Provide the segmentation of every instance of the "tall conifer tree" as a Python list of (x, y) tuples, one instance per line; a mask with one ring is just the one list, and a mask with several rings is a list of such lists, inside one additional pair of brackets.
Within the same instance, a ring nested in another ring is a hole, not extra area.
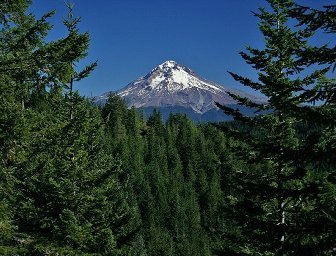
[(302, 50), (306, 45), (312, 33), (306, 30), (294, 29), (289, 25), (290, 13), (295, 4), (290, 0), (268, 0), (271, 11), (260, 7), (259, 12), (254, 14), (259, 18), (259, 27), (265, 38), (265, 48), (261, 50), (248, 47), (246, 52), (240, 52), (243, 59), (258, 71), (258, 82), (230, 72), (235, 80), (260, 92), (268, 98), (268, 104), (257, 104), (237, 95), (230, 94), (239, 104), (254, 108), (259, 112), (265, 110), (271, 110), (272, 114), (264, 114), (253, 118), (245, 117), (239, 111), (217, 104), (228, 114), (233, 115), (236, 120), (244, 124), (246, 130), (240, 131), (222, 128), (246, 145), (246, 149), (240, 153), (245, 155), (249, 170), (240, 170), (234, 175), (238, 183), (236, 196), (230, 197), (231, 207), (238, 211), (232, 215), (238, 227), (235, 236), (236, 246), (230, 247), (239, 254), (282, 255), (289, 255), (303, 253), (316, 255), (325, 253), (324, 249), (317, 246), (323, 239), (323, 235), (315, 235), (317, 221), (313, 223), (306, 216), (312, 216), (317, 213), (319, 194), (318, 185), (324, 181), (324, 177), (318, 174), (318, 170), (309, 167), (303, 159), (298, 157), (304, 144), (297, 134), (296, 126), (302, 119), (295, 110), (299, 107), (300, 101), (297, 96), (303, 88), (318, 83), (327, 72), (328, 68), (314, 71), (309, 75), (304, 76), (301, 72), (309, 65), (302, 61)]
[(75, 73), (72, 64), (86, 56), (89, 40), (88, 33), (80, 34), (76, 28), (76, 22), (69, 21), (69, 36), (53, 42), (46, 42), (45, 37), (51, 27), (47, 20), (53, 13), (45, 14), (41, 19), (37, 19), (31, 14), (24, 14), (31, 1), (6, 1), (1, 4), (0, 60), (1, 114), (0, 121), (1, 159), (0, 174), (1, 178), (0, 203), (1, 225), (0, 234), (0, 254), (5, 255), (21, 254), (26, 255), (52, 254), (63, 255), (116, 254), (129, 251), (139, 223), (136, 217), (136, 211), (128, 204), (125, 191), (119, 180), (120, 167), (107, 152), (103, 142), (103, 123), (97, 110), (76, 92), (71, 91), (71, 118), (69, 118), (69, 97), (65, 98), (64, 93), (69, 79), (78, 80), (88, 75), (95, 65), (91, 65), (83, 71)]

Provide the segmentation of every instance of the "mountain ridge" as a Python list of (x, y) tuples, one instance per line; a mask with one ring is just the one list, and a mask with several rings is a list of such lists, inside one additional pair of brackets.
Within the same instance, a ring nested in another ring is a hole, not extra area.
[[(210, 111), (218, 111), (215, 101), (225, 105), (234, 105), (238, 103), (229, 96), (228, 92), (240, 95), (259, 103), (266, 101), (261, 97), (225, 87), (219, 84), (203, 78), (186, 66), (179, 64), (173, 60), (169, 60), (157, 66), (144, 76), (140, 77), (114, 93), (123, 98), (129, 107), (144, 108), (174, 108), (174, 107), (190, 109), (198, 115), (203, 115)], [(108, 99), (109, 92), (94, 98), (95, 104), (103, 104)]]

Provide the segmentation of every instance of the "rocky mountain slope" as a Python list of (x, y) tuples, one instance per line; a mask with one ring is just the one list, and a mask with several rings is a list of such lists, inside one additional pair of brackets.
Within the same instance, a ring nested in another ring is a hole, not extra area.
[[(116, 92), (121, 97), (125, 100), (129, 107), (134, 106), (138, 108), (149, 109), (157, 108), (162, 109), (164, 113), (177, 112), (189, 113), (193, 116), (199, 116), (201, 121), (201, 116), (207, 116), (206, 120), (211, 120), (211, 113), (216, 113), (218, 110), (214, 103), (217, 102), (227, 105), (235, 105), (236, 103), (226, 92), (232, 92), (251, 99), (256, 102), (265, 102), (265, 99), (221, 86), (217, 83), (211, 82), (201, 77), (187, 67), (179, 64), (174, 61), (166, 61), (155, 68), (148, 74), (135, 80), (122, 89)], [(94, 98), (95, 103), (102, 104), (106, 101), (110, 92)], [(219, 119), (217, 117), (213, 119)]]

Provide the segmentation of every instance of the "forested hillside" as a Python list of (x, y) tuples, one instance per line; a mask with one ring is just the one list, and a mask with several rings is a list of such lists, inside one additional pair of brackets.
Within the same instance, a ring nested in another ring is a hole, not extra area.
[[(257, 70), (258, 82), (231, 72), (235, 80), (260, 92), (269, 99), (268, 104), (257, 104), (237, 95), (230, 95), (241, 104), (267, 114), (245, 117), (238, 110), (217, 104), (220, 109), (234, 117), (232, 122), (195, 124), (189, 117), (181, 114), (170, 115), (167, 121), (163, 123), (161, 114), (156, 110), (147, 120), (141, 110), (128, 108), (121, 98), (111, 94), (104, 106), (96, 106), (76, 92), (81, 81), (95, 69), (96, 63), (90, 64), (82, 70), (77, 70), (78, 63), (86, 57), (89, 44), (89, 35), (78, 30), (79, 19), (74, 16), (71, 4), (65, 23), (68, 34), (56, 41), (47, 41), (46, 37), (51, 28), (48, 19), (53, 13), (37, 18), (32, 14), (27, 14), (30, 0), (0, 1), (0, 238), (0, 255), (154, 255), (334, 255), (336, 248), (336, 173), (335, 78), (334, 80), (335, 45), (309, 46), (310, 40), (316, 31), (333, 34), (336, 28), (335, 6), (327, 6), (321, 11), (297, 6), (291, 1), (268, 0), (271, 10), (261, 9), (255, 14), (265, 39), (265, 49), (248, 48), (240, 55)], [(300, 25), (293, 28), (292, 23)]]

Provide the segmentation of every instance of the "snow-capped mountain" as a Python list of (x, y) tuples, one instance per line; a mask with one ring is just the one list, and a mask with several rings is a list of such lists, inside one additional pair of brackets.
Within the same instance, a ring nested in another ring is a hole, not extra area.
[[(190, 109), (196, 114), (202, 115), (212, 110), (217, 110), (215, 102), (228, 105), (234, 105), (236, 102), (229, 96), (227, 92), (232, 92), (249, 98), (256, 102), (263, 102), (261, 98), (226, 88), (218, 84), (209, 81), (199, 76), (186, 66), (180, 65), (174, 61), (166, 61), (155, 68), (145, 76), (138, 79), (132, 82), (122, 89), (116, 92), (121, 97), (126, 101), (129, 107), (134, 106), (138, 108), (180, 108)], [(108, 99), (109, 92), (95, 98), (95, 103), (102, 104)]]

